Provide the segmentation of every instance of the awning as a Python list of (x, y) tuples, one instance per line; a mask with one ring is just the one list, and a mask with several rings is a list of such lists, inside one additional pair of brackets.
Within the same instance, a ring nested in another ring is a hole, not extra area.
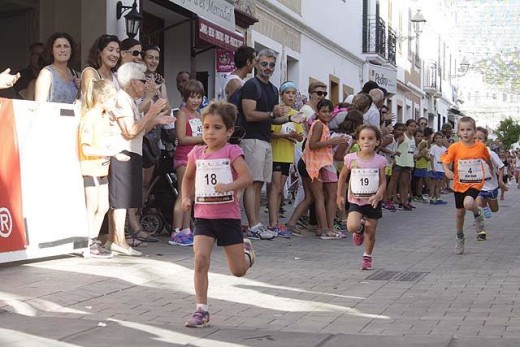
[(230, 51), (235, 52), (239, 46), (244, 45), (244, 38), (241, 34), (234, 32), (228, 30), (216, 24), (201, 17), (199, 17), (197, 21), (197, 31), (198, 33), (197, 38), (210, 44), (221, 48)]

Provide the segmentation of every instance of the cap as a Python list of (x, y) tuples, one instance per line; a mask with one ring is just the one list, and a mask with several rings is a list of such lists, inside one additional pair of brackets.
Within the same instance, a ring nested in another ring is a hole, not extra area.
[(290, 81), (285, 81), (287, 82), (282, 83), (280, 87), (280, 93), (282, 93), (287, 89), (293, 89), (297, 90), (296, 84), (294, 82)]

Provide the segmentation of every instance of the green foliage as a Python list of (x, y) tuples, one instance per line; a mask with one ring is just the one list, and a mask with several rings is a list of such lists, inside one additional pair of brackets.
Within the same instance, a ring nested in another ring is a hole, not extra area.
[(505, 148), (509, 150), (513, 144), (519, 141), (520, 137), (520, 124), (516, 121), (515, 121), (510, 117), (502, 120), (499, 125), (495, 132), (499, 140), (501, 140)]

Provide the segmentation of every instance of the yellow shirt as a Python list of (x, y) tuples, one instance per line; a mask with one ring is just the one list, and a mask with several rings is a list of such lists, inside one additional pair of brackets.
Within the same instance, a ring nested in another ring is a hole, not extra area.
[[(273, 160), (273, 162), (286, 163), (293, 163), (295, 155), (295, 143), (289, 139), (281, 138), (273, 138), (271, 141)], [(303, 135), (304, 130), (302, 124), (297, 123), (293, 122), (289, 122), (281, 125), (271, 125), (271, 133), (289, 133), (291, 130)], [(297, 111), (293, 109), (289, 113), (291, 116), (297, 113)]]
[(93, 176), (102, 177), (108, 175), (109, 165), (109, 157), (95, 156), (87, 156), (83, 153), (82, 146), (83, 144), (87, 144), (92, 147), (97, 148), (105, 148), (110, 142), (111, 134), (111, 127), (108, 115), (102, 115), (92, 112), (88, 112), (83, 115), (80, 122), (79, 137), (79, 152), (82, 175), (87, 176)]

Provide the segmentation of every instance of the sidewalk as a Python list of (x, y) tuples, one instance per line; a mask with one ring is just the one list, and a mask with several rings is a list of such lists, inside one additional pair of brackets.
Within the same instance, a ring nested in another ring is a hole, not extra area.
[(109, 260), (94, 260), (71, 256), (31, 263), (0, 267), (0, 346), (10, 346), (268, 346), (520, 346), (520, 243), (518, 235), (520, 191), (512, 187), (499, 211), (487, 220), (488, 241), (477, 243), (470, 216), (466, 217), (466, 253), (462, 256), (454, 254), (454, 209), (452, 196), (446, 195), (448, 206), (417, 205), (415, 212), (386, 212), (380, 223), (374, 255), (374, 271), (360, 271), (359, 266), (363, 249), (353, 245), (351, 239), (326, 241), (313, 237), (254, 241), (258, 261), (245, 278), (236, 278), (229, 275), (222, 249), (215, 249), (212, 259), (209, 296), (211, 327), (204, 329), (188, 329), (183, 325), (194, 309), (192, 249), (166, 245), (166, 235), (160, 243), (139, 249), (147, 256), (140, 258), (117, 257)]

